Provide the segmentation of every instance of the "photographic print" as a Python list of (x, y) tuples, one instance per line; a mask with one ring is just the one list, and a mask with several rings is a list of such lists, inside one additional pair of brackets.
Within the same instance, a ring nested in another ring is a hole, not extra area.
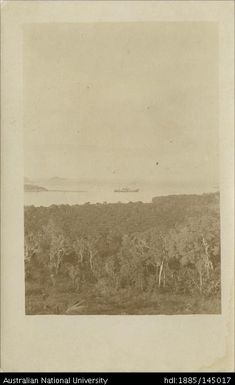
[(220, 211), (219, 160), (219, 119), (218, 24), (211, 22), (123, 22), (91, 23), (26, 23), (23, 28), (23, 92), (24, 136), (24, 219), (25, 315), (160, 315), (221, 314)]

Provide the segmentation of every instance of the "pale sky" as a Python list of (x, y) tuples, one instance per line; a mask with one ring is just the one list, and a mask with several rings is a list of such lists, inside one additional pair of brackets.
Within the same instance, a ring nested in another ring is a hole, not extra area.
[(217, 25), (213, 23), (181, 23), (126, 23), (34, 24), (24, 27), (24, 81), (25, 177), (38, 178), (58, 176), (63, 177), (116, 180), (140, 180), (155, 183), (179, 183), (205, 186), (205, 190), (218, 184), (219, 176), (218, 131), (218, 45)]

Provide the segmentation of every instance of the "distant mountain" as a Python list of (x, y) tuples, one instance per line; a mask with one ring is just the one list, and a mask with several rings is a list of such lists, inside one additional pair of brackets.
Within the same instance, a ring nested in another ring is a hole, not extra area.
[(73, 185), (77, 186), (79, 182), (79, 180), (60, 177), (59, 177), (56, 176), (51, 178), (35, 179), (35, 183), (36, 183), (43, 186), (50, 187), (68, 187)]
[(24, 177), (24, 183), (27, 184), (33, 184), (32, 180), (27, 177)]
[(47, 178), (47, 183), (53, 183), (51, 184), (58, 183), (56, 184), (61, 183), (65, 183), (69, 181), (71, 179), (59, 177), (56, 176), (48, 179)]
[(37, 185), (29, 184), (25, 183), (27, 184), (24, 184), (24, 191), (27, 192), (36, 192), (49, 191), (45, 188)]

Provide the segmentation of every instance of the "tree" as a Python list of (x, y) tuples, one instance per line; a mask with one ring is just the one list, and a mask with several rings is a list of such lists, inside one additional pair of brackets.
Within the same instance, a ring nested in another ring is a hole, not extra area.
[[(169, 260), (174, 258), (180, 262), (182, 272), (184, 268), (189, 267), (192, 269), (191, 280), (198, 289), (202, 293), (206, 287), (213, 271), (216, 258), (218, 259), (219, 247), (219, 223), (216, 217), (210, 216), (202, 216), (199, 218), (189, 218), (185, 224), (177, 226), (169, 232), (167, 239), (167, 247)], [(196, 272), (196, 275), (194, 279), (194, 272)], [(184, 285), (188, 285), (186, 281)]]

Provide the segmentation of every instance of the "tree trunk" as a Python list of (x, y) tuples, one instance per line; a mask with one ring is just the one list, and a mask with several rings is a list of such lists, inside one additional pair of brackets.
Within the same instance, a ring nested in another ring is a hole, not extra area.
[(208, 253), (209, 246), (204, 237), (202, 237), (202, 240), (205, 251), (205, 257), (206, 255), (205, 262), (205, 266), (207, 277), (208, 278), (209, 278), (210, 272), (209, 270), (214, 268), (213, 267), (211, 260), (210, 262), (209, 251)]
[(203, 280), (202, 277), (202, 270), (200, 267), (199, 274), (200, 290), (200, 294), (202, 291)]
[(92, 272), (93, 270), (93, 253), (90, 249), (89, 253), (90, 255), (89, 264), (90, 262), (90, 268)]
[(160, 289), (161, 285), (161, 280), (163, 268), (164, 262), (164, 260), (162, 260), (160, 267), (158, 279), (158, 286)]

